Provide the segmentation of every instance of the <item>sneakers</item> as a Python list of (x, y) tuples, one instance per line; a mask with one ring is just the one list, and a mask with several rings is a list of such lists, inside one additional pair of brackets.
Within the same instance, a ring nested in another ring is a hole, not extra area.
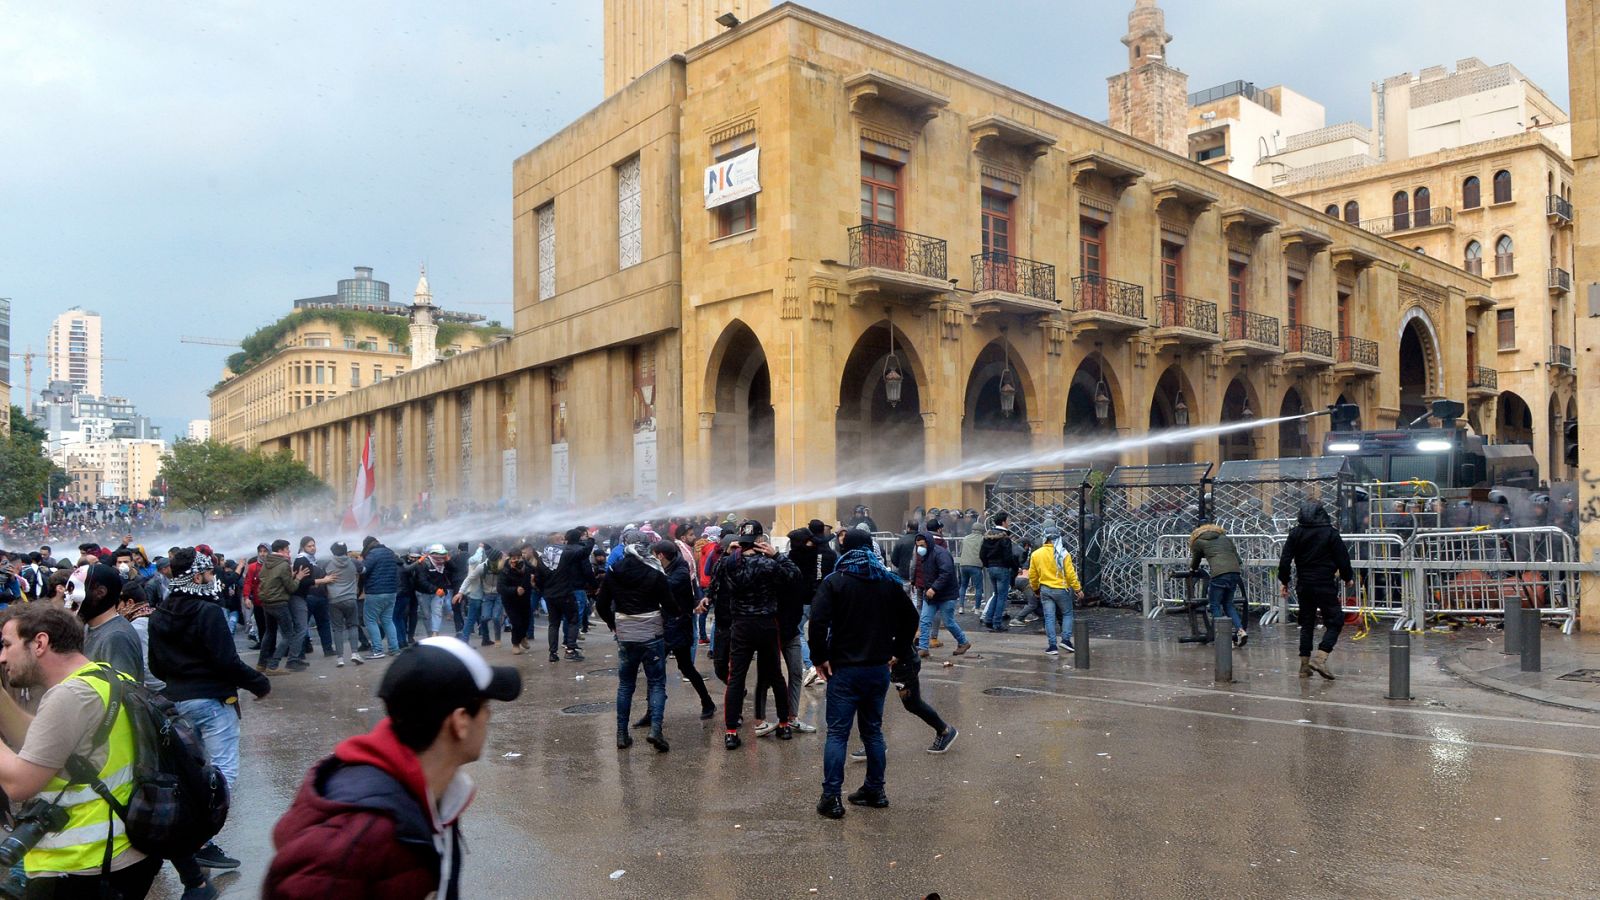
[(1248, 632), (1244, 630), (1239, 630), (1234, 637), (1234, 646), (1238, 648), (1244, 647), (1248, 641)]
[(386, 658), (386, 653), (379, 651), (375, 651), (367, 655), (366, 659), (371, 660), (380, 660)]
[(958, 645), (956, 649), (952, 652), (952, 656), (961, 656), (966, 654), (971, 649), (972, 645), (969, 641)]
[(214, 843), (207, 843), (202, 849), (194, 854), (194, 861), (203, 867), (213, 869), (237, 869), (241, 864), (239, 860), (228, 856)]
[(512, 648), (512, 655), (521, 655), (525, 653), (525, 647), (521, 644), (514, 644)]
[(181, 895), (181, 900), (214, 900), (221, 895), (208, 878), (199, 884), (185, 889)]
[(815, 684), (818, 680), (819, 676), (816, 668), (813, 666), (807, 668), (803, 676), (803, 686), (809, 686)]
[(1075, 653), (1075, 648), (1071, 641), (1064, 640), (1060, 642), (1059, 646), (1061, 650), (1067, 653)]
[(365, 661), (359, 653), (351, 654), (350, 661), (357, 666), (363, 665)]
[(267, 676), (277, 676), (285, 674), (284, 671), (276, 667), (268, 667), (259, 664), (255, 666), (256, 671)]
[(1059, 656), (1058, 650), (1054, 647), (1050, 647), (1045, 651), (1045, 655), (1053, 657)]
[[(335, 663), (336, 667), (343, 667), (346, 665), (346, 661), (344, 657), (340, 656)], [(359, 659), (359, 656), (356, 658)]]
[(791, 723), (791, 727), (795, 732), (803, 734), (810, 734), (815, 733), (819, 730), (816, 727), (795, 718)]
[(923, 648), (925, 649), (918, 649), (917, 652), (918, 657), (924, 659), (928, 658), (930, 654), (930, 650)]
[(583, 661), (584, 657), (582, 653), (575, 648), (567, 648), (565, 655), (566, 659), (574, 661)]
[(780, 740), (787, 741), (792, 740), (793, 734), (793, 730), (791, 726), (787, 724), (780, 724), (776, 730), (776, 737)]
[(817, 813), (824, 817), (837, 820), (845, 817), (845, 810), (838, 794), (822, 794), (816, 806)]
[(943, 733), (937, 736), (926, 752), (930, 754), (944, 754), (956, 740), (959, 734), (958, 729), (952, 725)]
[(560, 661), (560, 656), (556, 652), (552, 651), (549, 655), (549, 661), (553, 663)]
[(704, 704), (700, 716), (700, 720), (707, 720), (713, 717), (717, 711), (717, 706), (713, 703), (709, 704)]
[(885, 790), (870, 790), (864, 786), (846, 797), (847, 801), (853, 805), (875, 808), (886, 808), (890, 805)]
[(742, 745), (742, 741), (737, 733), (729, 731), (725, 735), (724, 745), (726, 750), (731, 751), (737, 749)]
[(777, 730), (778, 726), (771, 722), (764, 721), (757, 723), (754, 727), (753, 732), (756, 737), (763, 737)]
[(850, 752), (849, 759), (850, 762), (865, 762), (868, 757), (864, 748), (859, 748)]

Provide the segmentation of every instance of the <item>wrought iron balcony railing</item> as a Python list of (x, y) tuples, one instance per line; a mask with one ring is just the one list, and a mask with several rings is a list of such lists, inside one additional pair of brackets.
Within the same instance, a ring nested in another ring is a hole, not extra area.
[(1569, 223), (1573, 220), (1573, 211), (1572, 204), (1564, 198), (1556, 195), (1547, 195), (1547, 215)]
[(1166, 293), (1157, 298), (1159, 326), (1183, 328), (1214, 335), (1218, 333), (1217, 306), (1214, 302), (1203, 300), (1174, 293)]
[(1225, 339), (1231, 341), (1247, 341), (1276, 347), (1280, 346), (1280, 331), (1278, 319), (1263, 314), (1251, 312), (1229, 312), (1226, 317), (1226, 329)]
[(1569, 369), (1573, 368), (1573, 353), (1572, 348), (1566, 346), (1556, 345), (1552, 345), (1550, 349), (1550, 366), (1557, 366)]
[(1469, 369), (1469, 388), (1493, 390), (1497, 390), (1498, 373), (1496, 369), (1480, 366)]
[(1332, 335), (1328, 330), (1306, 325), (1293, 325), (1284, 329), (1284, 350), (1289, 353), (1306, 353), (1329, 358), (1333, 358)]
[(1431, 207), (1428, 208), (1363, 220), (1358, 224), (1361, 228), (1375, 234), (1389, 234), (1453, 223), (1453, 207)]
[(1083, 275), (1074, 278), (1072, 282), (1075, 307), (1076, 311), (1098, 311), (1135, 319), (1145, 318), (1144, 303), (1144, 290), (1142, 286), (1096, 275)]
[(1558, 267), (1553, 267), (1548, 270), (1547, 281), (1548, 287), (1551, 291), (1570, 292), (1572, 288), (1572, 278), (1571, 273)]
[(947, 244), (944, 240), (900, 230), (889, 226), (874, 224), (864, 224), (849, 229), (850, 247), (850, 265), (852, 269), (881, 268), (941, 280), (947, 280)]
[(977, 254), (972, 257), (974, 291), (999, 291), (1018, 294), (1049, 302), (1057, 302), (1054, 266), (1004, 253), (990, 252)]
[(1379, 365), (1378, 358), (1378, 343), (1369, 339), (1350, 336), (1345, 336), (1338, 339), (1338, 362), (1375, 367)]

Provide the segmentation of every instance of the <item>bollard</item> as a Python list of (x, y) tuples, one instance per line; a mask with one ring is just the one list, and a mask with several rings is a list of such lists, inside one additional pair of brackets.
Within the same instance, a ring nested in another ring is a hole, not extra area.
[(1090, 657), (1089, 634), (1087, 622), (1081, 615), (1074, 618), (1073, 629), (1074, 664), (1077, 669), (1090, 669)]
[(1521, 655), (1521, 672), (1541, 672), (1541, 639), (1540, 610), (1531, 608), (1521, 610), (1521, 628), (1518, 636)]
[(1503, 620), (1504, 644), (1502, 653), (1506, 655), (1516, 655), (1520, 653), (1518, 636), (1521, 630), (1522, 619), (1519, 613), (1521, 605), (1513, 606), (1509, 604), (1520, 602), (1513, 598), (1507, 601), (1507, 606)]
[(1389, 648), (1389, 689), (1386, 699), (1397, 700), (1412, 700), (1410, 686), (1411, 637), (1409, 632), (1404, 630), (1390, 631)]
[(1220, 684), (1233, 683), (1233, 625), (1231, 619), (1223, 615), (1216, 618), (1214, 647), (1216, 655), (1216, 664), (1214, 682)]

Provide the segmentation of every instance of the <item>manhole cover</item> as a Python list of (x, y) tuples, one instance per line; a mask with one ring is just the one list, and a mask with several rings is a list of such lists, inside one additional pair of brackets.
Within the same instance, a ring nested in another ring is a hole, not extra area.
[(593, 702), (573, 705), (563, 708), (561, 712), (568, 715), (590, 715), (597, 714), (611, 710), (613, 706), (613, 702)]
[(618, 670), (614, 667), (607, 667), (605, 668), (601, 668), (591, 669), (587, 671), (587, 675), (595, 676), (608, 675), (616, 676)]
[(1033, 696), (1032, 692), (1009, 687), (994, 687), (992, 688), (984, 689), (982, 693), (989, 696), (1004, 697), (1018, 697)]
[(1578, 682), (1600, 683), (1600, 669), (1580, 669), (1560, 676), (1559, 675), (1558, 680), (1562, 680)]

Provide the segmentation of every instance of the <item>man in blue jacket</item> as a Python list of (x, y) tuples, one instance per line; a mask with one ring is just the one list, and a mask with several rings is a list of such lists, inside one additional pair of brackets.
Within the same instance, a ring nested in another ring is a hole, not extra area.
[(364, 622), (371, 648), (370, 659), (382, 659), (385, 655), (384, 648), (386, 639), (388, 653), (398, 653), (401, 647), (395, 628), (393, 613), (400, 580), (400, 567), (398, 557), (374, 536), (369, 535), (363, 539), (362, 574), (365, 597)]
[(912, 584), (917, 598), (921, 604), (920, 626), (917, 642), (918, 656), (928, 658), (930, 633), (936, 621), (941, 618), (945, 627), (959, 644), (952, 655), (961, 656), (972, 647), (966, 635), (956, 622), (954, 611), (958, 598), (958, 573), (954, 560), (948, 549), (930, 532), (921, 532), (915, 538), (915, 558), (912, 568)]

